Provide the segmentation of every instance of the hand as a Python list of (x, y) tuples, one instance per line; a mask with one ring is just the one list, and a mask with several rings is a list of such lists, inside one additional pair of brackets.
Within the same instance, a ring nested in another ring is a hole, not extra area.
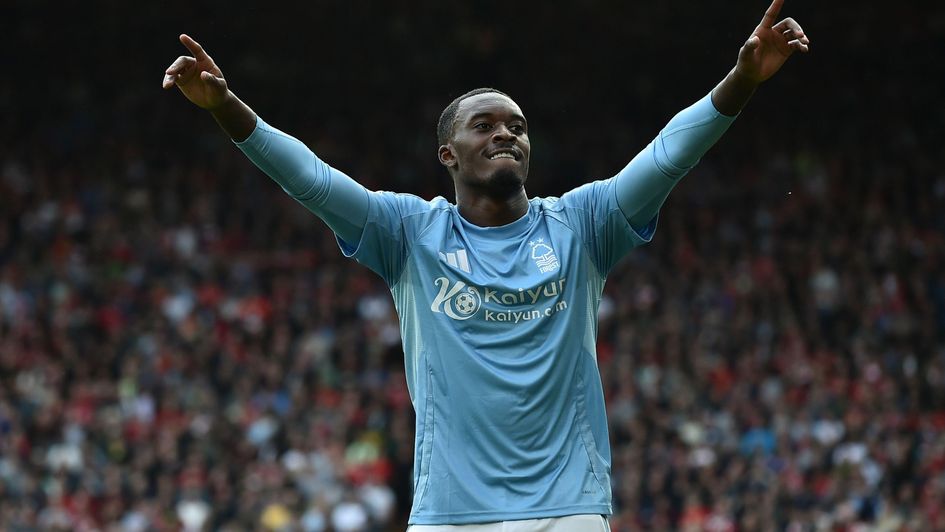
[(745, 79), (758, 84), (768, 79), (776, 73), (784, 63), (795, 51), (808, 52), (810, 41), (798, 23), (789, 17), (775, 24), (775, 20), (779, 13), (783, 4), (783, 0), (773, 0), (761, 21), (739, 52), (735, 73)]
[(194, 56), (181, 56), (167, 68), (162, 85), (165, 90), (176, 85), (189, 100), (203, 109), (212, 110), (220, 106), (227, 101), (229, 93), (226, 82), (220, 69), (200, 45), (186, 34), (182, 34), (179, 38), (181, 42)]

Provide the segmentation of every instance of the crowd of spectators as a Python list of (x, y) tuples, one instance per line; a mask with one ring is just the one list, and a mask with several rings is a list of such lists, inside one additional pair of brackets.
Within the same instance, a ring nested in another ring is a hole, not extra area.
[[(585, 181), (611, 176), (678, 109), (703, 95), (724, 72), (760, 11), (751, 1), (696, 7), (682, 23), (671, 8), (591, 1), (569, 11), (488, 3), (423, 3), (386, 2), (359, 14), (335, 2), (277, 19), (262, 9), (242, 22), (212, 18), (228, 5), (208, 2), (181, 16), (153, 7), (115, 5), (96, 22), (105, 38), (89, 38), (67, 5), (45, 13), (30, 3), (13, 3), (12, 34), (28, 52), (0, 51), (18, 82), (0, 85), (3, 143), (0, 149), (0, 530), (402, 530), (410, 504), (414, 417), (405, 381), (398, 325), (388, 290), (372, 273), (341, 257), (328, 230), (230, 147), (209, 118), (158, 87), (163, 69), (177, 55), (176, 32), (193, 32), (219, 60), (235, 89), (268, 120), (306, 140), (324, 158), (373, 188), (452, 197), (447, 174), (436, 164), (433, 128), (438, 112), (453, 96), (475, 85), (495, 85), (518, 98), (531, 122), (534, 156), (529, 192), (556, 195)], [(611, 274), (600, 310), (599, 358), (613, 445), (614, 530), (945, 530), (945, 172), (942, 159), (945, 107), (926, 103), (943, 93), (945, 73), (931, 52), (945, 33), (945, 11), (857, 6), (854, 13), (841, 3), (797, 14), (814, 42), (812, 57), (793, 61), (756, 98), (723, 141), (670, 196), (653, 243), (635, 251)], [(871, 23), (914, 28), (885, 37), (883, 53), (872, 50)], [(672, 23), (687, 26), (672, 39), (652, 38), (654, 29)], [(706, 52), (691, 42), (729, 41)], [(499, 6), (520, 20), (493, 19)], [(134, 34), (143, 46), (114, 41)]]

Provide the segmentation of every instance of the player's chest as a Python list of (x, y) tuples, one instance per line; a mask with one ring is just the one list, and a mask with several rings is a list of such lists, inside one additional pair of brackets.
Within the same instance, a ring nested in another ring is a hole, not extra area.
[(414, 286), (423, 301), (428, 301), (432, 314), (448, 317), (465, 325), (481, 321), (523, 321), (540, 315), (542, 319), (555, 315), (567, 293), (579, 288), (582, 276), (580, 270), (581, 259), (580, 244), (570, 233), (557, 233), (541, 223), (511, 238), (491, 239), (473, 238), (461, 231), (442, 230), (439, 235), (429, 235), (415, 246), (412, 254), (417, 275), (412, 277)]
[(419, 246), (414, 249), (415, 259), (425, 265), (424, 269), (430, 274), (438, 274), (475, 283), (514, 288), (540, 283), (545, 280), (552, 280), (566, 274), (580, 257), (580, 246), (571, 232), (551, 230), (546, 224), (537, 224), (527, 231), (512, 237), (491, 238), (475, 237), (458, 230), (447, 228), (421, 241)]

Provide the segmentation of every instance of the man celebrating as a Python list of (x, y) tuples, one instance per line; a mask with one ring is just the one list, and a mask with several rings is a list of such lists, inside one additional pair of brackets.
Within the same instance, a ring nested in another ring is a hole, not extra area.
[(495, 89), (476, 89), (457, 98), (443, 111), (438, 124), (438, 157), (455, 182), (455, 205), (442, 198), (427, 201), (411, 195), (369, 191), (319, 159), (300, 142), (267, 124), (229, 90), (220, 69), (198, 43), (184, 34), (179, 38), (193, 55), (179, 57), (166, 71), (163, 88), (177, 86), (191, 102), (207, 110), (247, 156), (300, 203), (324, 220), (336, 235), (342, 252), (375, 271), (390, 287), (400, 319), (408, 384), (416, 416), (414, 499), (409, 522), (411, 531), (474, 530), (608, 531), (606, 516), (611, 514), (610, 453), (604, 400), (596, 360), (597, 310), (607, 273), (629, 250), (652, 239), (659, 209), (675, 184), (723, 134), (759, 84), (773, 75), (794, 51), (808, 51), (809, 40), (793, 18), (774, 23), (784, 0), (775, 0), (738, 54), (737, 64), (709, 94), (674, 117), (645, 149), (613, 178), (580, 186), (558, 198), (528, 198), (525, 190), (530, 152), (527, 122), (521, 108), (507, 95)]

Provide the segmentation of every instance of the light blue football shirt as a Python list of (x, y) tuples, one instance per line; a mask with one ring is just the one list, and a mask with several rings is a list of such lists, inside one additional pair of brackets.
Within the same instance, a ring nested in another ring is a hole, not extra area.
[(342, 243), (343, 251), (382, 276), (391, 289), (401, 322), (408, 384), (417, 416), (414, 480), (415, 490), (411, 524), (472, 523), (579, 514), (611, 514), (610, 455), (605, 408), (596, 359), (597, 310), (607, 272), (631, 247), (648, 240), (656, 221), (641, 235), (633, 230), (617, 204), (613, 180), (590, 183), (557, 198), (531, 199), (527, 215), (504, 227), (482, 228), (464, 221), (456, 207), (440, 197), (429, 202), (408, 194), (371, 193), (368, 217), (360, 242), (354, 248)]
[[(452, 204), (442, 198), (427, 201), (412, 195), (369, 191), (322, 161), (300, 142), (259, 120), (251, 136), (237, 146), (296, 199), (328, 223), (338, 236), (342, 251), (379, 274), (390, 287), (400, 319), (408, 387), (417, 416), (411, 524), (459, 524), (587, 514), (611, 514), (611, 457), (602, 387), (596, 362), (597, 310), (607, 272), (631, 249), (650, 240), (656, 225), (655, 214), (673, 186), (721, 136), (735, 118), (719, 114), (708, 95), (676, 115), (645, 149), (613, 178), (587, 184), (556, 198), (534, 198), (523, 218), (503, 227), (484, 228), (467, 223)], [(638, 233), (627, 218), (652, 220)]]

